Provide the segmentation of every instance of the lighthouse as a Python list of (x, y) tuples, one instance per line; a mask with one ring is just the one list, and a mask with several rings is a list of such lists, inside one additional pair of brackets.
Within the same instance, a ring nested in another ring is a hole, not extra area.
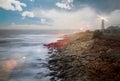
[(98, 16), (101, 22), (101, 30), (105, 30), (105, 22), (108, 21), (107, 17), (103, 16)]
[(103, 18), (101, 21), (101, 29), (104, 30), (105, 28), (105, 20)]

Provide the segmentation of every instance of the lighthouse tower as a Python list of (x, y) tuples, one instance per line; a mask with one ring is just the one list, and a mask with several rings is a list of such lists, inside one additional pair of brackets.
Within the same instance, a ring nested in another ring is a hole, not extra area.
[(106, 29), (105, 28), (105, 20), (103, 19), (102, 18), (101, 25), (102, 30)]

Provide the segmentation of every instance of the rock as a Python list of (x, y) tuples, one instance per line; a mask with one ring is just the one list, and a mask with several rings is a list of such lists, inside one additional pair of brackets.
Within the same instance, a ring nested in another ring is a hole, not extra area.
[[(59, 52), (57, 52), (58, 54), (51, 55), (51, 59), (49, 62), (50, 66), (48, 67), (54, 72), (49, 75), (54, 76), (54, 78), (52, 78), (52, 81), (56, 81), (55, 77), (62, 79), (60, 80), (63, 81), (119, 81), (120, 77), (117, 75), (120, 75), (119, 69), (118, 69), (120, 66), (120, 42), (119, 40), (115, 40), (109, 39), (100, 38), (102, 33), (100, 30), (100, 32), (96, 32), (95, 39), (91, 39), (93, 38), (93, 33), (88, 32), (84, 33), (79, 33), (75, 35), (71, 38), (69, 37), (70, 40), (69, 43), (66, 44), (66, 40), (60, 40), (58, 45), (58, 43), (55, 44), (55, 45), (58, 49)], [(64, 46), (62, 45), (65, 44), (67, 45), (63, 48), (60, 46)], [(96, 39), (96, 36), (99, 36), (98, 39)], [(74, 41), (73, 39), (74, 37)], [(76, 36), (77, 35), (79, 36)]]

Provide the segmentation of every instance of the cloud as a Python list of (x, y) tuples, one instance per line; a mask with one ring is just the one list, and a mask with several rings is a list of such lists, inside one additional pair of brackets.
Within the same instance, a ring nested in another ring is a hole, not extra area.
[(0, 8), (2, 8), (6, 10), (18, 11), (22, 11), (23, 10), (22, 7), (26, 7), (26, 4), (24, 3), (19, 2), (21, 1), (15, 0), (0, 0)]
[(43, 18), (48, 18), (52, 20), (53, 21), (52, 24), (51, 28), (60, 29), (82, 29), (80, 28), (87, 29), (100, 29), (101, 27), (101, 21), (102, 20), (98, 19), (100, 14), (100, 16), (103, 16), (106, 15), (107, 19), (108, 17), (108, 22), (105, 22), (106, 27), (110, 26), (111, 25), (116, 25), (120, 24), (119, 22), (120, 20), (120, 10), (115, 10), (109, 13), (110, 14), (105, 14), (103, 15), (103, 13), (99, 14), (92, 8), (88, 6), (86, 7), (78, 9), (80, 10), (74, 11), (62, 11), (53, 9), (49, 10), (39, 9), (40, 10), (36, 9), (37, 10), (33, 11), (34, 12), (36, 17)]
[(34, 2), (36, 0), (30, 0), (30, 2)]
[(68, 5), (64, 3), (56, 3), (56, 6), (61, 8), (68, 9), (68, 10), (71, 9), (70, 5)]
[[(115, 10), (107, 14), (102, 15), (104, 14), (103, 13), (99, 14), (98, 13), (96, 10), (88, 6), (86, 7), (78, 9), (80, 10), (72, 11), (67, 11), (52, 9), (47, 10), (49, 9), (44, 10), (46, 9), (35, 9), (31, 12), (34, 13), (34, 17), (40, 19), (39, 24), (34, 24), (28, 25), (30, 24), (24, 25), (25, 24), (21, 25), (14, 25), (14, 24), (10, 27), (14, 29), (14, 28), (31, 29), (78, 29), (83, 30), (90, 29), (94, 30), (95, 29), (100, 29), (101, 27), (101, 20), (97, 18), (99, 18), (99, 16), (105, 16), (108, 20), (108, 22), (105, 22), (105, 26), (107, 27), (113, 25), (118, 25), (120, 24), (119, 20), (120, 22), (120, 10)], [(24, 15), (24, 17), (25, 17), (29, 15)]]
[(42, 18), (41, 17), (40, 24), (42, 25), (46, 25), (51, 26), (52, 24), (48, 19)]
[(47, 22), (47, 20), (42, 18), (41, 17), (40, 23), (42, 24), (46, 24)]
[(113, 25), (119, 25), (120, 27), (120, 10), (115, 10), (112, 12), (108, 15), (107, 14), (108, 18), (108, 24)]
[(61, 29), (80, 29), (81, 27), (85, 27), (87, 28), (94, 27), (95, 24), (95, 26), (99, 23), (95, 23), (97, 22), (96, 20), (97, 16), (96, 12), (91, 8), (87, 7), (85, 8), (84, 8), (74, 12), (75, 11), (71, 12), (63, 11), (59, 11), (54, 9), (50, 10), (45, 10), (41, 9), (33, 11), (34, 12), (36, 17), (43, 18), (47, 18), (52, 20), (53, 21), (52, 24), (52, 28)]
[(62, 2), (58, 2), (57, 1), (56, 6), (63, 9), (68, 9), (68, 10), (72, 9), (73, 5), (72, 2), (73, 4), (73, 0), (62, 0)]
[(34, 13), (29, 11), (25, 11), (22, 13), (22, 17), (29, 17), (33, 18), (34, 17)]
[(83, 5), (89, 5), (89, 6), (94, 8), (94, 10), (95, 8), (97, 12), (104, 12), (109, 13), (117, 9), (120, 9), (120, 0), (74, 0), (73, 6), (74, 4), (75, 9), (78, 9), (82, 7), (81, 5), (85, 6)]

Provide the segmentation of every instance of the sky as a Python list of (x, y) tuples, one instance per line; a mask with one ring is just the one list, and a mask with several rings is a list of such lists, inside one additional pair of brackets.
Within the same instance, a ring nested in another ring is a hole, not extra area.
[(101, 21), (100, 17), (104, 17), (106, 19), (105, 24), (106, 27), (113, 25), (120, 25), (120, 0), (0, 0), (0, 29), (78, 29), (82, 30), (91, 29), (99, 29), (101, 26)]

